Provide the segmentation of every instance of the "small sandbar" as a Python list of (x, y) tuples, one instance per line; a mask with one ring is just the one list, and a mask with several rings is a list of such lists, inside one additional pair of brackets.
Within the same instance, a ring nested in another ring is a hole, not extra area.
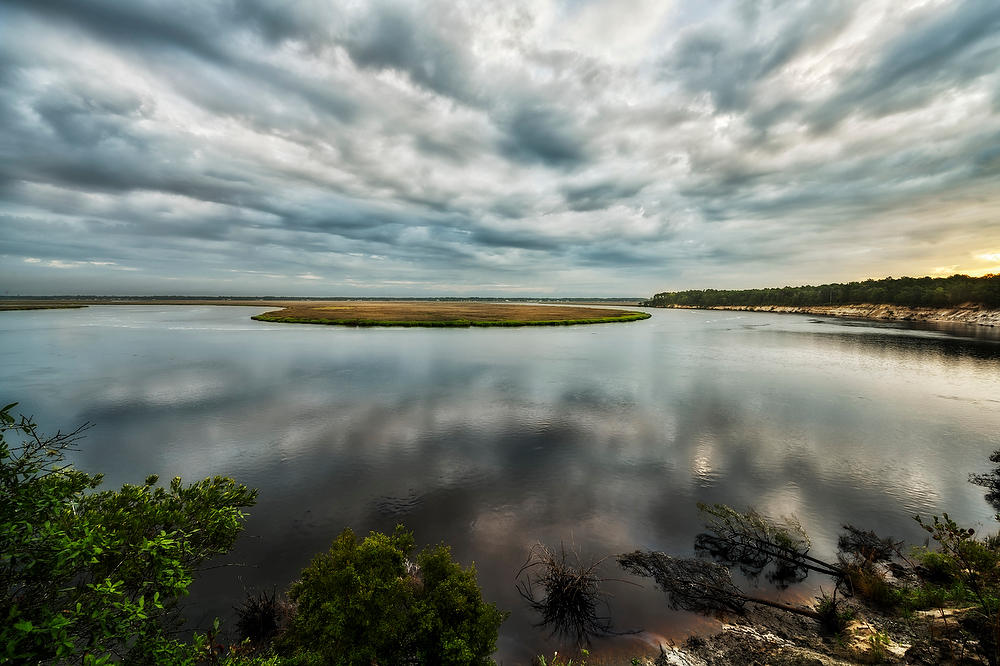
[(362, 327), (379, 326), (427, 327), (474, 327), (539, 326), (589, 324), (636, 321), (651, 317), (646, 312), (590, 307), (471, 302), (437, 302), (415, 301), (411, 302), (355, 302), (300, 304), (292, 304), (280, 310), (268, 312), (252, 317), (255, 321), (318, 324)]

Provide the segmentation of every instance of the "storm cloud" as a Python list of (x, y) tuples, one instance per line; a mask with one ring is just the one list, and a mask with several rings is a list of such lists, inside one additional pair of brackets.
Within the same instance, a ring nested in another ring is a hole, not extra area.
[(939, 2), (788, 0), (461, 3), (183, 0), (1, 0), (0, 22), (0, 294), (462, 295), (645, 296), (666, 289), (776, 285), (897, 275), (1000, 271), (1000, 4), (986, 0)]

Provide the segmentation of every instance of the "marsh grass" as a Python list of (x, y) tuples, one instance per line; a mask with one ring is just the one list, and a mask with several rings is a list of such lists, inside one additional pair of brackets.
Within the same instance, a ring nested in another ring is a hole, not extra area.
[(324, 306), (296, 305), (254, 316), (253, 320), (269, 322), (332, 325), (355, 327), (444, 327), (452, 328), (488, 327), (559, 326), (636, 321), (649, 318), (650, 314), (642, 312), (582, 307), (569, 307), (513, 304), (401, 302), (381, 303), (358, 302), (336, 307)]
[(507, 321), (479, 321), (463, 320), (441, 321), (406, 321), (347, 319), (325, 319), (270, 316), (266, 314), (253, 316), (252, 319), (260, 321), (286, 323), (297, 323), (346, 326), (351, 327), (439, 327), (443, 328), (553, 326), (562, 326), (636, 321), (649, 318), (650, 314), (638, 313), (633, 316), (611, 317), (592, 319), (581, 319), (526, 321), (513, 320)]

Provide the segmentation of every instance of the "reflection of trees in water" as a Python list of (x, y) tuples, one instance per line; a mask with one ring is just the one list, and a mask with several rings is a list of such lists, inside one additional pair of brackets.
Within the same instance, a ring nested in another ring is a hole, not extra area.
[[(698, 504), (705, 521), (705, 530), (695, 538), (695, 552), (702, 557), (676, 557), (663, 552), (638, 550), (616, 556), (617, 563), (626, 572), (640, 578), (651, 578), (666, 595), (669, 608), (714, 616), (743, 615), (749, 604), (773, 608), (818, 620), (822, 630), (833, 634), (843, 630), (849, 613), (840, 609), (836, 592), (859, 597), (871, 605), (898, 604), (902, 597), (894, 592), (888, 579), (913, 579), (913, 564), (903, 553), (904, 542), (845, 524), (838, 540), (836, 559), (827, 562), (810, 554), (811, 541), (794, 517), (770, 518), (751, 508), (740, 512), (728, 506)], [(601, 587), (610, 580), (599, 571), (604, 559), (584, 562), (578, 553), (536, 544), (517, 573), (518, 591), (539, 618), (538, 625), (579, 645), (589, 644), (592, 637), (612, 634), (610, 597)], [(803, 581), (811, 573), (831, 578), (836, 588), (833, 597), (824, 594), (814, 608), (761, 596), (746, 591), (736, 584), (731, 572), (735, 567), (754, 582), (763, 573), (779, 590)]]
[[(859, 351), (899, 361), (926, 361), (934, 358), (951, 361), (962, 359), (994, 361), (1000, 363), (1000, 331), (983, 327), (973, 331), (965, 330), (956, 331), (946, 325), (931, 326), (926, 324), (911, 328), (903, 328), (899, 325), (881, 325), (871, 322), (827, 322), (829, 330), (785, 330), (769, 329), (767, 335), (790, 336), (816, 341), (834, 348)], [(863, 328), (866, 332), (851, 332), (843, 330), (855, 327)], [(914, 334), (910, 331), (937, 333), (941, 335), (923, 334)], [(883, 332), (868, 332), (873, 329), (882, 328)]]
[[(699, 506), (706, 519), (706, 531), (696, 538), (696, 550), (714, 559), (675, 557), (662, 552), (637, 550), (617, 557), (619, 565), (626, 571), (640, 577), (652, 578), (666, 595), (669, 607), (707, 615), (744, 614), (748, 604), (769, 607), (809, 617), (819, 622), (821, 630), (830, 633), (843, 631), (850, 614), (840, 610), (836, 592), (859, 597), (866, 603), (876, 606), (887, 603), (898, 604), (901, 597), (892, 593), (889, 577), (913, 579), (913, 565), (903, 554), (904, 542), (845, 524), (839, 539), (836, 560), (826, 562), (809, 554), (810, 540), (793, 517), (771, 519), (752, 509), (738, 511), (726, 505)], [(809, 573), (824, 575), (833, 580), (836, 589), (833, 596), (822, 595), (814, 607), (806, 607), (745, 592), (733, 580), (731, 570), (737, 567), (754, 580), (769, 568), (767, 578), (779, 588), (804, 580)]]
[[(969, 475), (969, 481), (976, 485), (986, 488), (985, 500), (996, 510), (1000, 513), (1000, 465), (987, 473), (973, 473)], [(990, 455), (989, 460), (994, 463), (1000, 463), (1000, 448)]]

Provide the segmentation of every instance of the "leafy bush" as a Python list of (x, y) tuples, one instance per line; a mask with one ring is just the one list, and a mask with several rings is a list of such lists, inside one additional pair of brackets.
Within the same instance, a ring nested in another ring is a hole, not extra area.
[(953, 558), (947, 554), (939, 551), (934, 551), (921, 547), (914, 549), (913, 556), (917, 563), (917, 572), (921, 579), (929, 583), (940, 585), (950, 585), (955, 579), (958, 573), (957, 566)]
[(452, 560), (449, 548), (441, 545), (421, 551), (412, 562), (415, 541), (412, 534), (399, 525), (391, 535), (374, 532), (360, 542), (349, 528), (339, 535), (328, 552), (316, 556), (288, 593), (297, 608), (289, 626), (278, 641), (279, 651), (289, 657), (290, 663), (362, 665), (377, 664), (488, 664), (495, 647), (498, 629), (506, 616), (493, 605), (482, 601), (474, 567), (464, 569)]
[(977, 538), (974, 529), (961, 527), (945, 513), (939, 518), (935, 515), (931, 523), (924, 522), (918, 515), (917, 521), (939, 546), (940, 569), (951, 573), (951, 595), (955, 595), (955, 590), (961, 590), (974, 607), (965, 619), (964, 625), (978, 640), (980, 649), (990, 664), (1000, 664), (1000, 552), (995, 538)]
[(904, 602), (904, 596), (901, 588), (888, 580), (884, 571), (873, 566), (867, 567), (851, 565), (845, 568), (845, 576), (842, 584), (852, 593), (872, 607), (884, 611), (889, 611), (897, 608)]
[[(0, 595), (0, 645), (4, 646), (0, 660), (20, 663), (79, 660), (94, 664), (109, 663), (122, 659), (131, 663), (170, 663), (189, 658), (189, 648), (169, 636), (168, 627), (175, 618), (176, 601), (186, 593), (198, 564), (230, 549), (243, 524), (243, 509), (255, 503), (256, 492), (221, 476), (185, 486), (175, 477), (167, 488), (156, 487), (157, 478), (151, 475), (143, 485), (125, 485), (118, 491), (96, 491), (103, 479), (72, 468), (63, 461), (84, 428), (44, 438), (31, 418), (11, 416), (15, 403), (0, 409)], [(19, 443), (7, 441), (12, 434), (24, 440)]]

